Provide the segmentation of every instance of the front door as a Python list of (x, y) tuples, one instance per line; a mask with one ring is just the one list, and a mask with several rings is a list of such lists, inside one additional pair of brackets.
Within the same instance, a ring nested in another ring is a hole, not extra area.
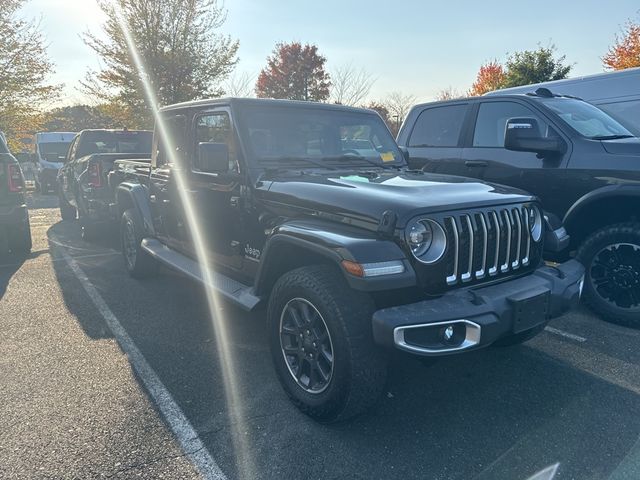
[(557, 155), (541, 158), (536, 153), (511, 151), (504, 148), (504, 142), (506, 123), (509, 118), (524, 117), (533, 118), (537, 120), (543, 136), (560, 136), (557, 130), (541, 115), (525, 104), (515, 101), (487, 101), (479, 104), (471, 145), (463, 149), (462, 156), (466, 162), (478, 165), (482, 171), (480, 177), (487, 181), (516, 187), (535, 194), (542, 200), (544, 209), (553, 212), (566, 211), (560, 201), (567, 196), (561, 194), (566, 177), (566, 167), (570, 149), (563, 155)]
[[(242, 235), (243, 229), (243, 211), (237, 145), (233, 128), (230, 109), (222, 107), (197, 114), (193, 120), (191, 154), (188, 195), (194, 216), (197, 229), (190, 237), (187, 246), (192, 255), (196, 254), (196, 242), (200, 241), (210, 260), (216, 264), (236, 270), (242, 269), (243, 257)], [(229, 172), (209, 172), (206, 165), (199, 165), (198, 148), (199, 143), (211, 143), (226, 144), (229, 152)]]

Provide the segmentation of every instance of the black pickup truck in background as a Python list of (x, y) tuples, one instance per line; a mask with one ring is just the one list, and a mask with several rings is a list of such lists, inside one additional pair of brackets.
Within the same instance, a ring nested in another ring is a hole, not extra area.
[(374, 403), (385, 385), (387, 351), (396, 350), (419, 356), (433, 357), (457, 354), (491, 345), (521, 343), (541, 332), (548, 320), (561, 314), (578, 303), (584, 270), (575, 259), (551, 268), (541, 262), (545, 231), (540, 205), (532, 196), (515, 189), (463, 178), (409, 171), (403, 155), (380, 116), (373, 111), (326, 104), (256, 99), (224, 99), (186, 103), (165, 108), (158, 114), (164, 128), (156, 130), (149, 168), (139, 162), (118, 161), (112, 174), (121, 221), (120, 231), (126, 270), (136, 278), (153, 275), (160, 262), (208, 285), (217, 295), (250, 312), (265, 304), (273, 364), (283, 387), (295, 405), (316, 420), (327, 422), (349, 418)]
[(8, 250), (15, 254), (28, 254), (32, 247), (32, 240), (28, 212), (25, 200), (25, 182), (20, 165), (16, 159), (9, 151), (2, 135), (0, 135), (0, 255)]
[(563, 224), (572, 238), (569, 250), (586, 266), (584, 298), (587, 304), (606, 320), (640, 328), (640, 139), (599, 108), (577, 98), (556, 95), (547, 89), (541, 88), (526, 94), (501, 94), (497, 91), (488, 96), (417, 105), (411, 110), (398, 135), (398, 143), (409, 150), (411, 167), (429, 172), (460, 175), (511, 186), (532, 192), (541, 200), (545, 211), (555, 225)]
[(113, 219), (111, 208), (115, 200), (114, 193), (108, 182), (108, 176), (115, 161), (126, 158), (148, 163), (151, 155), (152, 132), (132, 130), (83, 130), (71, 142), (63, 167), (58, 172), (58, 190), (61, 215), (64, 220), (73, 220), (78, 216), (81, 222), (83, 239), (90, 240), (94, 238), (100, 226)]

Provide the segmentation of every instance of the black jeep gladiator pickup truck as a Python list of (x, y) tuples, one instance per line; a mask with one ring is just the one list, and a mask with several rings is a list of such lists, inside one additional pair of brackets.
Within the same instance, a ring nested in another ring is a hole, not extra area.
[(111, 207), (115, 200), (114, 193), (108, 182), (108, 176), (116, 160), (126, 158), (134, 158), (139, 161), (149, 162), (151, 151), (152, 132), (132, 130), (84, 130), (76, 135), (71, 143), (62, 168), (59, 170), (57, 178), (60, 210), (63, 220), (74, 220), (78, 215), (81, 223), (83, 239), (92, 240), (99, 231), (99, 227), (113, 219)]
[(19, 163), (10, 153), (2, 135), (0, 135), (0, 254), (7, 249), (16, 254), (28, 254), (32, 247), (32, 240), (28, 213), (25, 201), (25, 183), (22, 171)]
[[(154, 274), (158, 261), (204, 282), (219, 295), (249, 311), (266, 304), (269, 340), (275, 369), (287, 394), (301, 410), (323, 423), (348, 418), (373, 404), (383, 388), (386, 370), (385, 350), (394, 349), (420, 356), (450, 355), (498, 343), (511, 344), (525, 341), (540, 332), (549, 321), (578, 303), (584, 268), (575, 260), (551, 268), (540, 263), (545, 224), (536, 198), (511, 188), (486, 184), (474, 180), (409, 171), (403, 155), (379, 115), (372, 111), (335, 105), (275, 100), (234, 99), (191, 102), (163, 108), (159, 113), (149, 174), (133, 173), (116, 190), (125, 265), (132, 277)], [(119, 168), (127, 169), (127, 161), (120, 161)]]
[(532, 192), (541, 200), (544, 209), (554, 223), (564, 225), (572, 241), (566, 253), (573, 252), (586, 268), (584, 295), (586, 303), (605, 320), (640, 328), (640, 140), (629, 130), (602, 110), (577, 98), (556, 95), (547, 89), (541, 88), (527, 94), (502, 94), (498, 91), (488, 96), (417, 105), (411, 110), (398, 135), (398, 143), (410, 151), (410, 167), (438, 173), (461, 175), (512, 186)]

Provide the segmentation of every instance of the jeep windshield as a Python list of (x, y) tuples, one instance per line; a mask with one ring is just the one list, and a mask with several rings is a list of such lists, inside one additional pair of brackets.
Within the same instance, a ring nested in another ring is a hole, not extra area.
[(91, 131), (83, 134), (81, 143), (78, 148), (77, 158), (98, 153), (126, 153), (146, 155), (150, 155), (151, 151), (152, 137), (152, 133), (147, 131)]
[(333, 169), (340, 168), (367, 168), (376, 167), (383, 168), (404, 166), (404, 159), (393, 138), (381, 118), (372, 113), (324, 108), (304, 108), (255, 106), (243, 108), (243, 119), (246, 127), (243, 131), (245, 143), (255, 159), (261, 164), (277, 165), (284, 167), (298, 167), (302, 165), (312, 165), (316, 167)]
[(634, 137), (634, 135), (622, 125), (602, 110), (593, 105), (578, 99), (558, 97), (552, 98), (545, 98), (542, 102), (562, 119), (566, 123), (581, 135), (588, 138), (596, 140), (603, 140)]

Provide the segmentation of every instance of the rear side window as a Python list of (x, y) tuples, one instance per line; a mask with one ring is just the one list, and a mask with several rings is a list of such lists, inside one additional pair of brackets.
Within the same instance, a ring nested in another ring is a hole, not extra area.
[(156, 166), (173, 163), (181, 163), (184, 161), (186, 142), (185, 136), (186, 132), (186, 117), (183, 115), (164, 117), (164, 132), (170, 137), (169, 139), (161, 138), (160, 129), (156, 128), (154, 140), (156, 156)]
[(473, 147), (487, 147), (500, 148), (504, 147), (504, 142), (506, 123), (508, 119), (516, 117), (527, 117), (536, 119), (543, 133), (546, 133), (547, 128), (547, 124), (529, 108), (519, 103), (513, 102), (492, 102), (481, 104), (476, 121), (473, 140)]
[(422, 112), (419, 116), (410, 137), (409, 142), (409, 147), (457, 147), (467, 108), (467, 104), (459, 104), (453, 105), (430, 108)]
[(640, 136), (640, 100), (631, 100), (629, 101), (606, 104), (599, 104), (598, 107), (606, 112), (632, 131), (636, 136)]

